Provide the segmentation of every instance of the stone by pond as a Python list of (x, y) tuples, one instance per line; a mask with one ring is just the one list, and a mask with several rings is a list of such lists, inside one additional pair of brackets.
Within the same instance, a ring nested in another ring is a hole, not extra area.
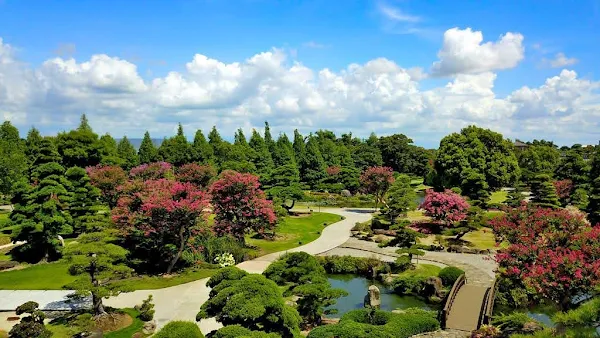
[(400, 296), (393, 293), (393, 290), (388, 288), (379, 282), (371, 280), (361, 276), (349, 274), (337, 274), (333, 275), (329, 275), (328, 279), (333, 288), (339, 288), (348, 292), (348, 296), (338, 298), (336, 305), (331, 307), (339, 310), (337, 314), (328, 315), (327, 317), (332, 318), (340, 317), (351, 310), (363, 308), (364, 304), (364, 298), (370, 285), (374, 285), (378, 287), (380, 291), (381, 306), (379, 307), (383, 310), (389, 311), (397, 309), (403, 309), (415, 307), (427, 310), (437, 310), (437, 306), (433, 304), (429, 304), (418, 298), (410, 296)]

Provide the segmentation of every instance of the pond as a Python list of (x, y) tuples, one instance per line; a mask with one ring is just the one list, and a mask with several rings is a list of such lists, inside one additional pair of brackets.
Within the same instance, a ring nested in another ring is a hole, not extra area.
[(370, 285), (376, 285), (379, 289), (381, 293), (381, 309), (388, 311), (399, 309), (403, 309), (415, 307), (427, 310), (437, 310), (437, 305), (429, 304), (418, 298), (410, 296), (400, 296), (393, 293), (393, 290), (388, 288), (379, 282), (375, 281), (356, 275), (337, 274), (335, 275), (329, 275), (328, 279), (333, 288), (339, 288), (348, 292), (348, 296), (338, 298), (337, 303), (331, 307), (337, 309), (339, 313), (326, 316), (332, 318), (339, 318), (344, 314), (352, 310), (359, 309), (364, 307), (364, 298)]
[(424, 191), (420, 191), (416, 193), (416, 197), (415, 201), (417, 202), (417, 205), (421, 205), (423, 202), (425, 198), (425, 193)]
[(534, 306), (524, 309), (509, 309), (500, 307), (494, 309), (494, 314), (497, 315), (502, 314), (500, 313), (508, 314), (512, 312), (524, 312), (529, 317), (549, 327), (553, 327), (556, 325), (551, 321), (552, 316), (556, 313), (556, 309), (554, 307), (546, 305), (540, 305)]

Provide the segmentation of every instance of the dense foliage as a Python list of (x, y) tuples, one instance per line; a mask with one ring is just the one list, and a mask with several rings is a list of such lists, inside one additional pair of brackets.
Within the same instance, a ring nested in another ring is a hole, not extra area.
[(441, 192), (437, 192), (431, 189), (426, 191), (425, 199), (419, 208), (424, 209), (425, 215), (432, 217), (434, 220), (442, 222), (449, 227), (456, 222), (464, 220), (467, 216), (467, 212), (469, 205), (460, 195), (448, 190)]
[(153, 337), (158, 338), (178, 338), (182, 337), (191, 338), (204, 338), (204, 336), (197, 325), (193, 322), (179, 321), (173, 321), (166, 324), (161, 330), (156, 333)]

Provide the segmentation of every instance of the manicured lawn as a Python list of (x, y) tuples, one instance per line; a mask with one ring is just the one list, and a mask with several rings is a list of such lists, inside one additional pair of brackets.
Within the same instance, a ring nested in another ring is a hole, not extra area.
[(147, 290), (158, 289), (177, 285), (186, 283), (205, 278), (211, 277), (219, 269), (195, 269), (184, 271), (171, 277), (153, 276), (145, 276), (131, 279), (121, 282), (121, 284), (130, 290)]
[(21, 289), (28, 290), (60, 289), (65, 285), (73, 282), (76, 278), (68, 274), (68, 265), (62, 262), (54, 263), (40, 263), (23, 269), (10, 271), (0, 272), (0, 289)]
[(493, 191), (490, 196), (489, 203), (503, 203), (507, 198), (507, 191)]
[(429, 217), (424, 215), (424, 214), (423, 210), (414, 210), (412, 211), (408, 211), (407, 213), (407, 217), (406, 217), (402, 219), (406, 219), (410, 221), (418, 221), (427, 220), (431, 218)]
[(398, 275), (400, 276), (415, 276), (422, 277), (437, 276), (441, 268), (437, 266), (429, 264), (418, 264), (415, 268), (414, 270), (408, 270), (403, 272)]
[[(482, 228), (478, 230), (468, 233), (462, 237), (463, 245), (470, 247), (484, 250), (489, 249), (496, 249), (500, 248), (496, 246), (495, 238), (491, 229), (487, 228)], [(422, 244), (431, 245), (435, 243), (436, 235), (429, 235), (426, 237), (417, 239), (421, 245)], [(447, 240), (455, 238), (452, 236), (442, 236), (442, 245), (448, 246)], [(499, 247), (505, 247), (502, 243)]]
[[(138, 318), (139, 313), (136, 309), (127, 308), (122, 310), (130, 315), (134, 319), (131, 325), (127, 327), (117, 331), (111, 332), (104, 334), (104, 338), (131, 338), (135, 333), (143, 331), (142, 330), (144, 322)], [(144, 335), (140, 337), (147, 337)]]
[(288, 217), (283, 220), (276, 231), (276, 239), (272, 241), (264, 239), (255, 239), (248, 236), (246, 239), (247, 244), (253, 246), (258, 247), (260, 255), (268, 254), (274, 252), (288, 250), (308, 243), (319, 237), (321, 232), (324, 227), (324, 223), (331, 224), (341, 220), (340, 216), (332, 214), (315, 212), (310, 215)]

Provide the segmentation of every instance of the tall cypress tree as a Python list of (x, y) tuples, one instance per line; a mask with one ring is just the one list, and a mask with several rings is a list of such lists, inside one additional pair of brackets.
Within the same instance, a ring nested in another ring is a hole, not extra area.
[(163, 160), (177, 166), (192, 162), (192, 157), (191, 146), (187, 140), (184, 134), (181, 122), (178, 126), (177, 134), (173, 137), (164, 140), (158, 150), (159, 157)]
[(253, 128), (253, 132), (249, 142), (249, 146), (253, 151), (253, 158), (251, 159), (255, 166), (257, 171), (261, 176), (261, 178), (269, 176), (274, 166), (272, 158), (266, 143), (261, 135)]
[(30, 165), (35, 162), (36, 159), (39, 154), (40, 146), (41, 148), (41, 143), (43, 138), (40, 133), (39, 130), (34, 127), (32, 127), (28, 132), (25, 142), (26, 150), (26, 154), (28, 158), (28, 161)]
[(100, 204), (99, 199), (101, 194), (98, 188), (94, 187), (91, 183), (85, 169), (77, 167), (72, 167), (67, 170), (65, 175), (69, 183), (68, 189), (70, 193), (69, 212), (73, 221), (73, 231), (76, 235), (85, 232), (98, 231), (102, 229), (95, 228), (98, 224), (98, 218), (102, 219), (106, 217), (98, 213)]
[(323, 181), (323, 179), (327, 176), (326, 169), (326, 165), (320, 152), (318, 142), (315, 137), (309, 136), (304, 153), (301, 160), (301, 175), (302, 181), (307, 183), (313, 188)]
[(280, 166), (290, 164), (296, 165), (296, 161), (293, 146), (286, 134), (282, 133), (279, 137), (276, 143), (275, 150), (273, 154), (273, 161), (275, 166)]
[(5, 121), (0, 128), (0, 193), (7, 195), (10, 194), (11, 187), (13, 182), (17, 181), (23, 177), (27, 171), (28, 163), (27, 157), (25, 153), (25, 149), (24, 144), (20, 138), (18, 129), (11, 125), (9, 121)]
[(264, 138), (265, 143), (270, 153), (273, 154), (275, 150), (275, 143), (273, 138), (271, 134), (269, 123), (265, 121), (265, 125)]
[(216, 127), (217, 126), (213, 126), (208, 136), (209, 141), (208, 142), (212, 149), (215, 157), (216, 162), (220, 164), (227, 160), (227, 152), (228, 148), (225, 142), (220, 135)]
[(213, 150), (211, 146), (207, 141), (202, 131), (197, 129), (192, 146), (192, 150), (193, 156), (194, 161), (206, 164), (211, 163), (214, 159), (214, 155)]
[(152, 140), (148, 131), (145, 132), (145, 133), (138, 152), (139, 163), (143, 163), (142, 164), (155, 162), (157, 158), (157, 150)]
[(248, 141), (247, 141), (242, 129), (240, 127), (236, 132), (234, 136), (234, 144), (244, 147), (247, 147), (248, 145)]
[(293, 149), (295, 155), (296, 163), (299, 165), (303, 156), (306, 147), (304, 138), (296, 128), (294, 131)]
[[(119, 155), (117, 143), (115, 139), (108, 133), (101, 136), (99, 140), (99, 145), (101, 158), (100, 163), (104, 165), (112, 165), (123, 166), (124, 160)], [(137, 159), (137, 153), (136, 156)]]
[(125, 135), (119, 142), (117, 148), (118, 153), (119, 157), (124, 160), (124, 166), (126, 169), (130, 169), (138, 165), (139, 165), (139, 160), (138, 156), (134, 147)]

